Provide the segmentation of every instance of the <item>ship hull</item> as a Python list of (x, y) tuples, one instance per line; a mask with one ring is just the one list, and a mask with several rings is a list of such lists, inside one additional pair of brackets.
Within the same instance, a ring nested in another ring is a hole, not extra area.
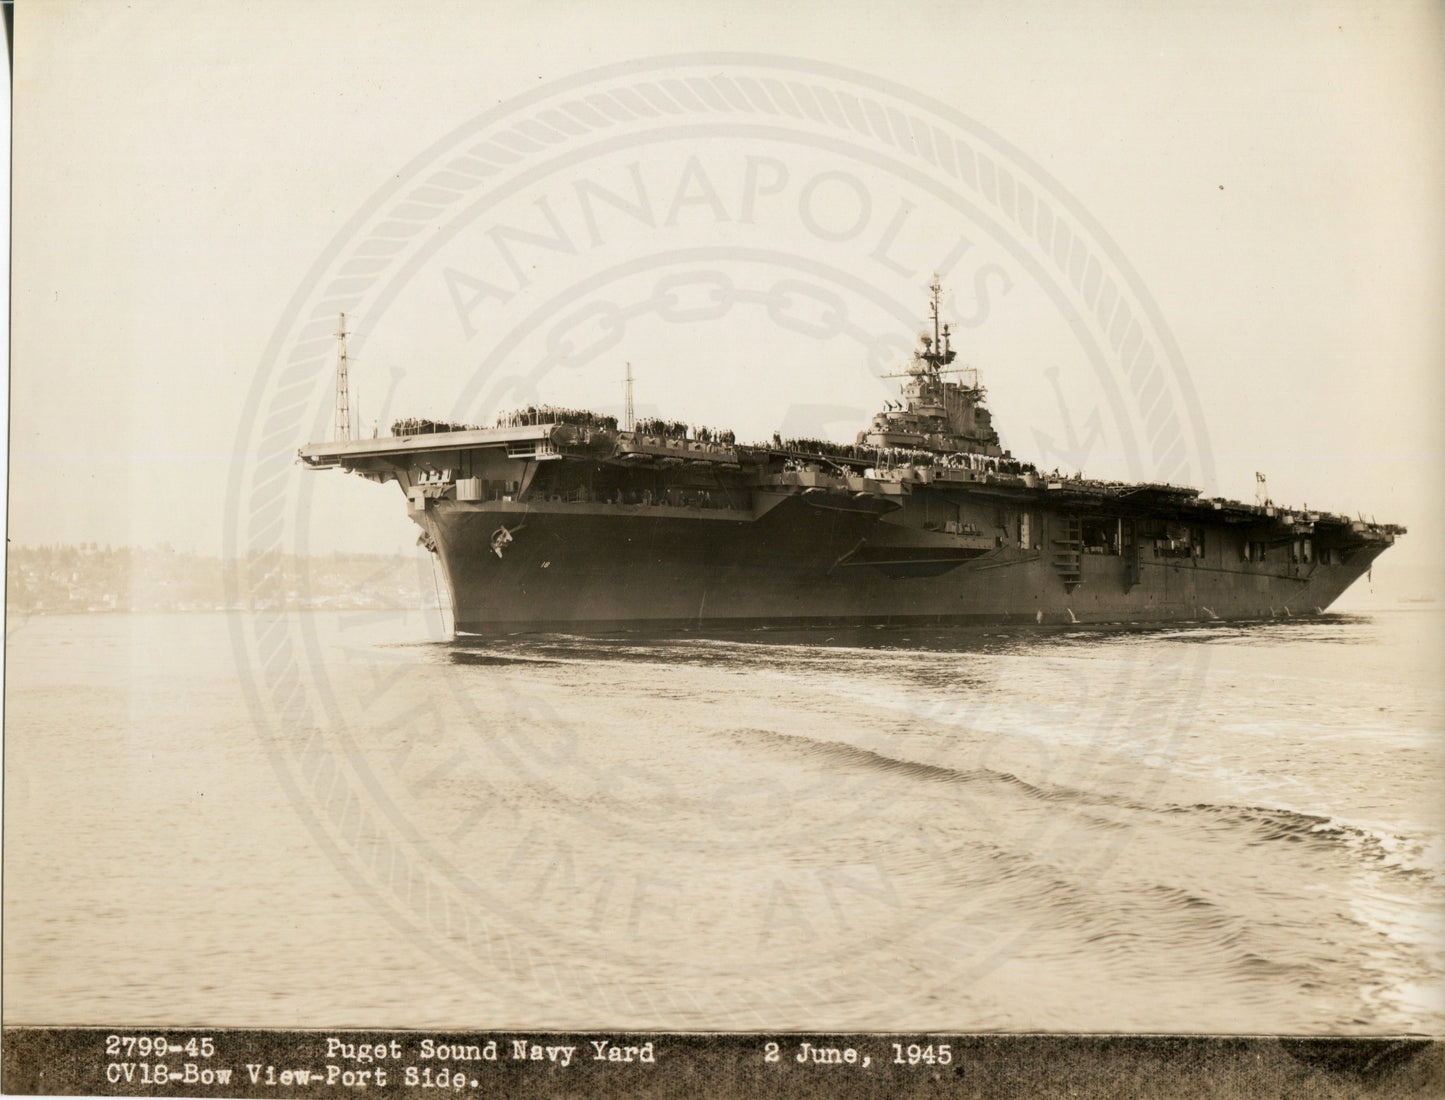
[[(1361, 546), (1339, 562), (1246, 562), (1223, 536), (1198, 556), (1154, 558), (1146, 552), (1078, 555), (1072, 572), (1062, 577), (1044, 539), (1039, 547), (877, 549), (877, 509), (817, 506), (795, 495), (762, 515), (698, 509), (437, 502), (418, 518), (433, 539), (449, 583), (455, 627), (461, 633), (486, 634), (772, 624), (971, 623), (1052, 624), (1266, 619), (1319, 613), (1365, 572), (1383, 547)], [(1066, 518), (1042, 513), (1036, 522), (1057, 529)]]

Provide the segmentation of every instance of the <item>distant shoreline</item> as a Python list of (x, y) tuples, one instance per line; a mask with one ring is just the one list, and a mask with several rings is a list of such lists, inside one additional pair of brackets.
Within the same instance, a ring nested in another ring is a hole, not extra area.
[(9, 614), (72, 614), (76, 613), (319, 610), (353, 610), (372, 611), (435, 606), (444, 591), (431, 563), (422, 557), (384, 554), (338, 554), (306, 557), (275, 553), (257, 553), (229, 559), (179, 552), (168, 546), (115, 548), (88, 543), (34, 547), (10, 546), (7, 557), (6, 595)]

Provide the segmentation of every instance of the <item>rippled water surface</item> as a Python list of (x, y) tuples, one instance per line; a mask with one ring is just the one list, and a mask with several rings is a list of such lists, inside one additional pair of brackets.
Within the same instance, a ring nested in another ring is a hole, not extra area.
[(300, 642), (291, 663), (244, 658), (258, 623), (242, 615), (70, 616), (32, 619), (11, 629), (6, 688), (4, 1007), (7, 1022), (526, 1027), (1174, 1030), (1368, 1033), (1445, 1031), (1444, 694), (1439, 679), (1441, 614), (1402, 612), (1239, 627), (1038, 631), (881, 629), (850, 632), (445, 641), (421, 615), (313, 614), (274, 621)]

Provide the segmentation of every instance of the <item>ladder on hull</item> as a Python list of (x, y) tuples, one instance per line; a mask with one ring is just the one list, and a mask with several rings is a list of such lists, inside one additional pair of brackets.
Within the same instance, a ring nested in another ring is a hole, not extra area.
[(1082, 522), (1079, 516), (1063, 516), (1058, 518), (1062, 523), (1062, 529), (1051, 539), (1053, 567), (1064, 583), (1066, 592), (1072, 592), (1082, 581), (1081, 565), (1082, 553)]

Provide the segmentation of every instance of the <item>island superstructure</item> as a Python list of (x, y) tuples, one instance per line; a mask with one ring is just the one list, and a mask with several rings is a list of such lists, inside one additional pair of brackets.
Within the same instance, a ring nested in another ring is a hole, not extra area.
[(1166, 484), (1132, 484), (1044, 474), (1004, 450), (974, 371), (955, 367), (949, 326), (939, 321), (939, 287), (933, 285), (931, 328), (902, 374), (902, 393), (849, 444), (779, 438), (743, 445), (732, 434), (656, 419), (634, 422), (592, 412), (536, 406), (503, 415), (490, 427), (412, 420), (397, 421), (389, 437), (339, 440), (300, 448), (300, 460), (313, 469), (339, 469), (400, 486), (423, 545), (437, 555), (449, 585), (455, 629), (468, 634), (769, 623), (1084, 623), (1251, 619), (1319, 613), (1360, 577), (1405, 528), (1324, 512), (1202, 497), (1198, 490)]

